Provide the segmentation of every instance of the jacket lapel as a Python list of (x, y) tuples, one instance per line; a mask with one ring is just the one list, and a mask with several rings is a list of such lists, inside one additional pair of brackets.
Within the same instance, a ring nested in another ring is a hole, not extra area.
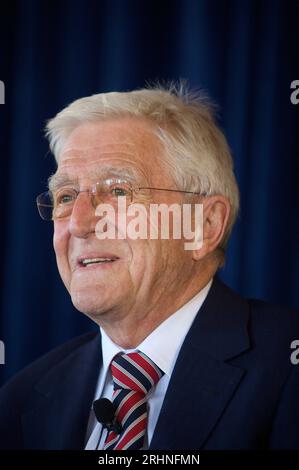
[(216, 424), (241, 380), (245, 372), (225, 361), (240, 354), (249, 348), (249, 340), (247, 332), (248, 312), (248, 303), (216, 279), (215, 279), (208, 295), (189, 332), (185, 339), (170, 381), (151, 444), (150, 449), (201, 449)]
[(55, 367), (37, 384), (35, 394), (32, 398), (33, 408), (28, 402), (26, 413), (22, 416), (23, 434), (26, 448), (47, 449), (83, 449), (88, 419), (90, 412), (90, 407), (94, 397), (95, 389), (102, 361), (99, 333), (92, 340), (77, 349)]

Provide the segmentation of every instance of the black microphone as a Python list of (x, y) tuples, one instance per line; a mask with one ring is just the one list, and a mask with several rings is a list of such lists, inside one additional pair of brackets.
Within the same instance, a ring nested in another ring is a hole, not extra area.
[(116, 433), (116, 434), (120, 434), (122, 428), (120, 424), (117, 420), (115, 416), (115, 409), (113, 403), (109, 399), (105, 398), (101, 398), (93, 402), (93, 408), (95, 415), (97, 419), (103, 426), (105, 428)]

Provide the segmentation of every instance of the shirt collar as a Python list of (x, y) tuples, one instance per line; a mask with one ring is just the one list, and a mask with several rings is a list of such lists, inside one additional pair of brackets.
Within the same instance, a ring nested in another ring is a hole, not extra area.
[(121, 352), (127, 353), (138, 350), (147, 355), (163, 372), (170, 377), (183, 342), (198, 312), (207, 296), (212, 284), (212, 278), (207, 285), (183, 306), (164, 321), (135, 348), (130, 350), (124, 349), (114, 343), (101, 327), (102, 339), (103, 374), (107, 373), (111, 362), (115, 356)]

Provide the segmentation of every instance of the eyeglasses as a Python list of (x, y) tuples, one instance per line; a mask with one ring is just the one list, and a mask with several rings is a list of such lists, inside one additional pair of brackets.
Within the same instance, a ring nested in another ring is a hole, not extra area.
[(69, 217), (72, 213), (74, 205), (80, 193), (88, 193), (94, 208), (101, 204), (111, 204), (114, 208), (118, 206), (119, 197), (125, 197), (127, 205), (129, 205), (136, 201), (140, 203), (145, 202), (149, 200), (151, 191), (165, 191), (191, 194), (204, 196), (203, 193), (182, 190), (150, 187), (133, 187), (132, 184), (122, 179), (107, 179), (93, 184), (90, 189), (79, 191), (72, 187), (64, 187), (54, 191), (50, 190), (39, 195), (36, 200), (39, 213), (42, 219), (48, 221), (65, 218)]

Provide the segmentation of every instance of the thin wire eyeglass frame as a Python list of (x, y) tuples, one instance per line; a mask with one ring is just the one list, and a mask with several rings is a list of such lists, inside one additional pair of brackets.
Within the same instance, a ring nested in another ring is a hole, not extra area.
[[(37, 206), (39, 214), (42, 219), (46, 221), (52, 221), (58, 219), (64, 219), (70, 216), (72, 212), (72, 210), (68, 214), (64, 216), (58, 217), (53, 216), (53, 210), (55, 206), (54, 204), (46, 204), (39, 202), (43, 198), (48, 198), (53, 200), (53, 191), (49, 190), (42, 193), (37, 196), (36, 201)], [(200, 196), (205, 197), (206, 193), (183, 190), (168, 188), (159, 188), (147, 186), (139, 186), (133, 187), (129, 182), (122, 180), (113, 180), (113, 185), (114, 184), (116, 185), (125, 184), (130, 194), (131, 204), (133, 201), (133, 193), (137, 194), (140, 190), (162, 191), (196, 195)], [(72, 190), (76, 195), (74, 202), (76, 201), (80, 193), (86, 192), (93, 195), (98, 194), (104, 194), (105, 192), (98, 191), (97, 188), (100, 184), (103, 184), (103, 182), (97, 182), (91, 186), (91, 189), (82, 190), (78, 190), (73, 187), (61, 188), (60, 191), (64, 189)], [(47, 208), (52, 209), (51, 214), (52, 212), (52, 217), (45, 217), (44, 213), (42, 208)], [(117, 186), (109, 188), (112, 190), (117, 188)], [(105, 182), (112, 181), (112, 180), (104, 180)]]

